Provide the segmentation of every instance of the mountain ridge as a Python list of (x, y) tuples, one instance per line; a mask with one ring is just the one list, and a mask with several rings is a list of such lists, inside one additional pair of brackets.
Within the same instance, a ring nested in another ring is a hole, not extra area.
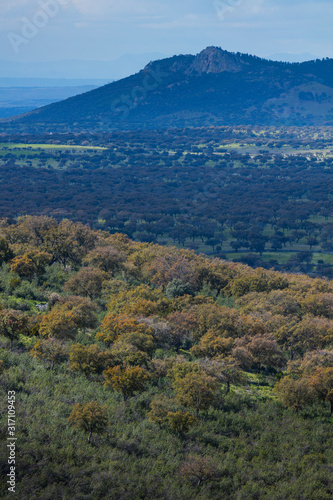
[(284, 63), (246, 54), (229, 52), (211, 45), (196, 55), (178, 55), (150, 62), (138, 73), (88, 92), (42, 108), (6, 122), (34, 132), (47, 129), (69, 131), (162, 128), (194, 126), (247, 124), (252, 125), (333, 125), (333, 59), (327, 59), (298, 63)]

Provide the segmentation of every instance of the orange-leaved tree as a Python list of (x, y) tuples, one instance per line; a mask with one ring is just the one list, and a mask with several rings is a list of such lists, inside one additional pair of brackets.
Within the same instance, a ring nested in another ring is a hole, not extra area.
[(100, 327), (100, 332), (97, 333), (97, 337), (102, 340), (108, 344), (115, 342), (118, 338), (125, 334), (134, 334), (132, 333), (151, 335), (152, 333), (152, 328), (144, 323), (140, 322), (136, 319), (127, 315), (123, 315), (109, 314), (103, 320)]
[(97, 305), (87, 298), (77, 297), (74, 296), (59, 300), (51, 310), (50, 312), (43, 316), (40, 327), (40, 333), (46, 337), (52, 337), (60, 339), (74, 338), (80, 328), (84, 331), (88, 328), (94, 328), (97, 324)]
[(90, 443), (91, 439), (93, 433), (100, 434), (106, 430), (108, 423), (107, 409), (105, 405), (101, 405), (95, 401), (91, 401), (90, 403), (82, 404), (78, 403), (74, 405), (72, 412), (68, 419), (71, 424), (80, 429), (84, 432), (88, 434), (88, 443)]
[(172, 384), (176, 391), (176, 396), (180, 403), (187, 407), (194, 408), (198, 412), (201, 410), (207, 410), (216, 400), (218, 385), (217, 379), (208, 375), (201, 371), (189, 373), (183, 378), (176, 378)]
[(329, 402), (330, 404), (331, 413), (333, 413), (333, 367), (322, 367), (316, 369), (314, 373), (308, 378), (310, 386), (314, 389), (317, 395), (318, 399)]
[(230, 353), (234, 345), (234, 340), (230, 337), (225, 338), (223, 335), (219, 335), (214, 332), (209, 330), (200, 340), (198, 344), (197, 344), (191, 348), (191, 353), (195, 356), (200, 357), (204, 357), (213, 358), (220, 355), (226, 355)]
[(14, 340), (19, 338), (19, 335), (24, 333), (27, 328), (28, 318), (19, 311), (13, 310), (0, 310), (0, 335), (4, 336), (10, 340), (10, 349), (12, 350)]
[(46, 252), (36, 251), (29, 251), (22, 255), (16, 257), (10, 261), (11, 268), (11, 272), (17, 273), (21, 277), (25, 277), (29, 279), (33, 278), (35, 276), (41, 276), (45, 271), (46, 266), (50, 263), (52, 259), (52, 255)]
[(45, 361), (50, 364), (50, 368), (53, 369), (54, 365), (59, 364), (67, 359), (68, 355), (66, 347), (59, 341), (53, 338), (47, 338), (45, 339), (39, 339), (34, 346), (30, 351), (31, 356), (36, 359)]
[(68, 290), (79, 296), (89, 297), (92, 299), (99, 296), (101, 292), (102, 288), (102, 284), (107, 278), (107, 274), (105, 271), (91, 267), (82, 267), (79, 271), (75, 276), (71, 277), (69, 281), (65, 283), (64, 290)]
[(305, 406), (314, 402), (316, 398), (315, 390), (311, 386), (306, 378), (294, 379), (290, 376), (286, 376), (277, 383), (274, 388), (277, 393), (280, 400), (285, 407), (293, 409), (297, 412)]
[(123, 396), (125, 402), (130, 396), (133, 396), (137, 392), (143, 392), (147, 383), (150, 379), (149, 373), (144, 369), (140, 367), (131, 367), (127, 368), (120, 365), (108, 369), (103, 372), (105, 379), (105, 384), (111, 386), (116, 392), (120, 392)]
[(102, 351), (97, 344), (87, 346), (77, 343), (79, 344), (72, 345), (69, 352), (69, 367), (71, 371), (85, 374), (87, 376), (92, 373), (102, 373), (106, 368), (114, 366), (118, 363), (115, 355), (109, 351)]

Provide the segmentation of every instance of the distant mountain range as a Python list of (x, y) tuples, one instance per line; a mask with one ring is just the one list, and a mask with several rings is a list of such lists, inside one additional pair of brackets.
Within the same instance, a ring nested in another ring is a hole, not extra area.
[(0, 77), (0, 89), (3, 88), (46, 88), (73, 87), (86, 86), (98, 87), (112, 82), (113, 80), (109, 79), (89, 78), (85, 79), (75, 78), (74, 79), (68, 78), (37, 78), (39, 77), (31, 78), (22, 78)]
[(48, 61), (22, 61), (0, 60), (0, 77), (20, 78), (68, 79), (105, 80), (109, 82), (125, 77), (141, 69), (145, 65), (150, 61), (167, 56), (158, 52), (150, 52), (152, 53), (130, 54), (124, 54), (119, 58), (112, 60), (70, 60)]
[[(96, 85), (83, 85), (85, 84), (74, 86), (70, 85), (66, 86), (29, 86), (26, 79), (21, 82), (18, 80), (16, 84), (21, 86), (5, 87), (1, 87), (1, 78), (0, 80), (0, 118), (6, 118), (26, 113), (40, 107), (69, 98), (70, 97), (90, 91), (97, 87)], [(25, 82), (26, 86), (22, 86)]]
[(303, 62), (317, 59), (318, 57), (312, 54), (308, 53), (299, 54), (281, 53), (276, 53), (269, 56), (268, 59), (276, 61), (291, 62)]
[(194, 126), (251, 124), (256, 125), (333, 125), (333, 59), (316, 60), (300, 63), (290, 63), (267, 60), (247, 54), (228, 52), (217, 47), (209, 47), (196, 55), (181, 55), (151, 62), (138, 73), (75, 97), (44, 107), (8, 122), (6, 126), (32, 131), (77, 131), (179, 127)]

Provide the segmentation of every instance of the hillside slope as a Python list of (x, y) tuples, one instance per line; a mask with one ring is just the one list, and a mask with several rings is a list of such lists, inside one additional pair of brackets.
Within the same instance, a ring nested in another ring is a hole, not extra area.
[(0, 229), (0, 403), (2, 429), (0, 436), (0, 498), (9, 500), (16, 491), (24, 499), (197, 500), (246, 499), (269, 500), (319, 499), (330, 500), (333, 493), (332, 472), (333, 350), (333, 283), (300, 275), (284, 274), (208, 258), (190, 251), (131, 241), (124, 235), (90, 230), (87, 226), (45, 217), (25, 217), (13, 224), (2, 219)]

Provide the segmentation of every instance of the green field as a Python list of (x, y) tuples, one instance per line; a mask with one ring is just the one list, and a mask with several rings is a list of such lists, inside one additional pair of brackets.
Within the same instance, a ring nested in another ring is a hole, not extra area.
[(95, 147), (89, 146), (66, 145), (50, 144), (32, 144), (16, 143), (18, 144), (12, 143), (0, 143), (0, 149), (6, 148), (12, 150), (43, 150), (86, 150), (90, 151), (101, 150), (107, 150), (107, 148), (94, 146)]

